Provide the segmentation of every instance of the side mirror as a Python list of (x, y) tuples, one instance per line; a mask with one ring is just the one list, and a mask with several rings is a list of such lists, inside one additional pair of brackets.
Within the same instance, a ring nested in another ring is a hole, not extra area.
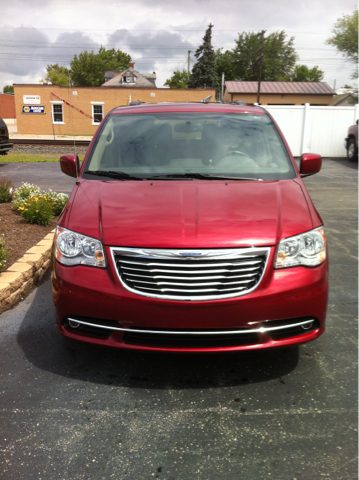
[(60, 161), (60, 165), (62, 172), (69, 176), (77, 178), (80, 168), (79, 158), (78, 155), (70, 154), (66, 155), (61, 156)]
[(322, 163), (322, 158), (320, 155), (314, 154), (303, 154), (301, 158), (300, 169), (299, 169), (301, 177), (304, 177), (318, 173), (321, 169)]
[(357, 126), (359, 123), (359, 119), (357, 119), (356, 122)]

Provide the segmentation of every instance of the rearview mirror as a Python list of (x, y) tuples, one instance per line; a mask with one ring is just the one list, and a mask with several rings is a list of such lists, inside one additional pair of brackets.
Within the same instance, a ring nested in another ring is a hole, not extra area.
[(184, 133), (190, 133), (199, 132), (203, 131), (203, 126), (200, 124), (193, 124), (189, 121), (184, 124), (178, 124), (174, 126), (174, 130), (175, 132)]
[(80, 168), (79, 158), (78, 155), (70, 154), (66, 155), (64, 155), (60, 157), (60, 166), (63, 173), (72, 177), (77, 178)]
[(321, 169), (322, 163), (322, 158), (320, 155), (307, 153), (308, 154), (303, 154), (301, 158), (300, 169), (299, 169), (301, 177), (304, 177), (318, 173)]

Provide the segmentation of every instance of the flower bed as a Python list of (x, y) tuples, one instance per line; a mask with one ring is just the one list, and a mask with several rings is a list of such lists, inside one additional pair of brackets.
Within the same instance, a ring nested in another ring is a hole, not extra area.
[[(50, 232), (54, 229), (59, 215), (68, 201), (67, 195), (63, 194), (58, 194), (50, 190), (46, 192), (42, 191), (39, 187), (24, 182), (22, 186), (14, 190), (10, 180), (5, 179), (0, 186), (4, 190), (0, 199), (0, 237), (1, 241), (0, 250), (0, 272), (3, 271), (23, 256), (26, 251), (36, 244)], [(1, 203), (1, 197), (3, 202), (8, 202), (12, 200), (12, 203)], [(4, 191), (7, 184), (8, 192)]]
[(56, 227), (58, 216), (53, 218), (48, 226), (45, 227), (37, 224), (27, 224), (13, 208), (11, 203), (6, 203), (4, 204), (0, 204), (0, 233), (4, 234), (5, 244), (5, 248), (9, 255), (6, 260), (5, 269), (9, 267), (24, 255), (26, 251), (39, 242)]

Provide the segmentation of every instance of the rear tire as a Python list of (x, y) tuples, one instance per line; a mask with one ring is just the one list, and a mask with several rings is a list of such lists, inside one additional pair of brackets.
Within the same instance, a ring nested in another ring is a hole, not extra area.
[(349, 139), (347, 149), (347, 157), (349, 160), (350, 161), (358, 161), (358, 151), (355, 140), (353, 139)]

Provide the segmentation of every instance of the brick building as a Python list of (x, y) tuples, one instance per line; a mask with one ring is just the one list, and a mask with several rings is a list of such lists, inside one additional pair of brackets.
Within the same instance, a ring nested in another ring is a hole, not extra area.
[(4, 94), (0, 94), (0, 117), (4, 119), (14, 119), (16, 118), (15, 107), (15, 100), (14, 95)]
[[(261, 82), (260, 105), (304, 105), (308, 103), (314, 106), (331, 105), (335, 92), (326, 82)], [(254, 104), (257, 100), (257, 92), (258, 82), (254, 81), (225, 81), (223, 101), (232, 102), (237, 100), (244, 101), (248, 104)]]
[[(186, 89), (150, 88), (133, 88), (117, 86), (113, 87), (63, 87), (52, 85), (29, 85), (15, 84), (14, 88), (17, 124), (18, 134), (55, 135), (93, 135), (102, 119), (109, 111), (118, 106), (127, 105), (132, 101), (140, 101), (148, 103), (175, 102), (198, 102), (207, 96), (212, 95), (211, 101), (215, 101), (216, 89)], [(65, 102), (69, 103), (78, 109), (70, 108)]]

